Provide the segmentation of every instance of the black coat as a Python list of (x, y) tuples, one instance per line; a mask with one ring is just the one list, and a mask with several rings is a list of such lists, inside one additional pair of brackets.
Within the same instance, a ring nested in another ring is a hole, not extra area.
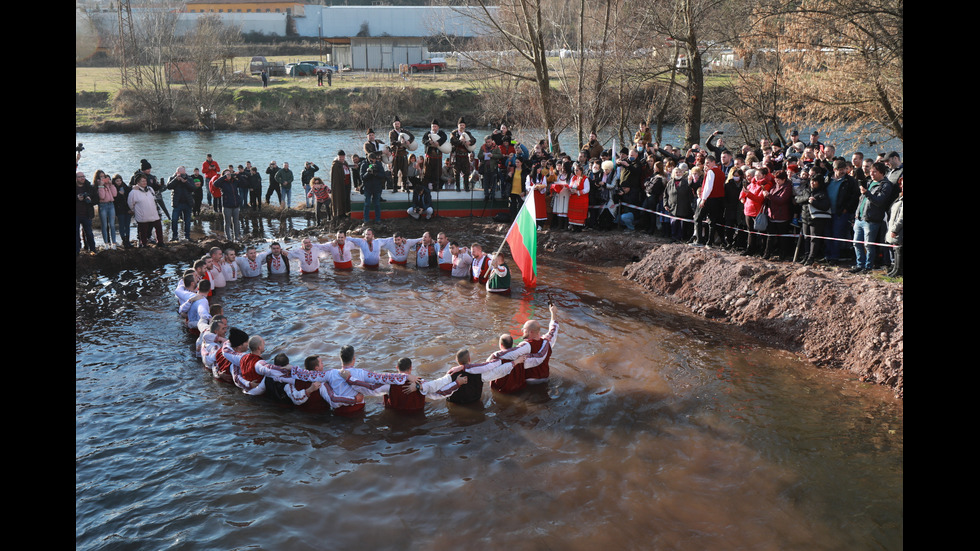
[(836, 204), (833, 209), (835, 213), (853, 215), (857, 206), (860, 194), (857, 180), (852, 175), (845, 175), (838, 190)]
[(171, 202), (171, 206), (192, 206), (194, 203), (194, 193), (196, 189), (190, 177), (186, 176), (182, 179), (175, 174), (167, 184), (166, 188), (172, 191)]
[(76, 216), (90, 219), (94, 217), (94, 204), (98, 203), (98, 197), (94, 186), (86, 179), (81, 187), (76, 184)]

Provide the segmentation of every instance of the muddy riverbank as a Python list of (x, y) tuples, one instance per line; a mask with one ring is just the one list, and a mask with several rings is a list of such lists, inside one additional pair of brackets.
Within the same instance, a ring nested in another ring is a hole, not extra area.
[[(808, 266), (743, 257), (717, 249), (702, 249), (671, 243), (643, 233), (543, 231), (539, 235), (539, 263), (551, 257), (602, 266), (624, 266), (623, 276), (648, 292), (685, 306), (697, 315), (726, 324), (777, 347), (800, 355), (819, 368), (842, 369), (865, 381), (890, 387), (899, 398), (903, 397), (904, 285), (885, 281), (866, 275), (852, 275), (840, 266)], [(170, 243), (167, 247), (101, 251), (76, 258), (76, 277), (95, 272), (110, 276), (128, 268), (151, 268), (171, 263), (190, 262), (214, 246), (228, 247), (228, 241), (197, 231), (192, 241)], [(377, 235), (386, 236), (398, 231), (409, 237), (442, 231), (462, 244), (478, 242), (493, 251), (501, 243), (508, 226), (477, 218), (435, 218), (427, 222), (408, 219), (387, 220), (371, 225)], [(358, 235), (364, 230), (360, 221), (342, 220), (320, 228), (300, 228), (282, 224), (277, 234), (254, 238), (248, 235), (237, 247), (279, 240), (288, 248), (305, 235), (316, 235), (324, 242), (339, 230)], [(302, 210), (285, 212), (267, 207), (263, 215), (286, 219), (307, 216)]]

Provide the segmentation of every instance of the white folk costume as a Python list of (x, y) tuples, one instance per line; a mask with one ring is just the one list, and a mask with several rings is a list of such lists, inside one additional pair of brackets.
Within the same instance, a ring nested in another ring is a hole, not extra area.
[(341, 245), (335, 241), (322, 245), (330, 254), (333, 260), (335, 269), (340, 270), (347, 270), (353, 268), (351, 249), (353, 248), (353, 245), (348, 243)]
[(511, 278), (508, 267), (502, 263), (500, 266), (490, 268), (490, 275), (486, 283), (486, 291), (493, 293), (509, 293), (511, 285)]
[(178, 300), (178, 311), (182, 305), (198, 293), (187, 289), (184, 284), (183, 279), (181, 279), (176, 288), (174, 292), (175, 295)]
[(443, 249), (438, 242), (433, 244), (437, 259), (438, 266), (440, 270), (452, 272), (454, 265), (453, 256), (450, 251), (450, 246), (448, 245)]
[(270, 250), (257, 254), (256, 261), (258, 264), (265, 263), (269, 274), (272, 275), (289, 274), (290, 269), (288, 256), (282, 251), (279, 256), (273, 255)]
[(212, 268), (208, 272), (211, 277), (212, 285), (213, 289), (225, 288), (226, 282), (222, 269), (223, 262), (219, 262), (217, 263), (212, 263)]
[(473, 259), (467, 248), (459, 248), (459, 254), (452, 256), (452, 263), (451, 274), (453, 277), (470, 278), (472, 269)]
[(553, 211), (559, 218), (568, 218), (568, 213), (570, 193), (568, 185), (569, 181), (567, 175), (562, 174), (558, 176), (557, 180), (552, 186), (552, 191), (555, 192), (553, 202)]
[(226, 260), (222, 262), (221, 270), (226, 282), (235, 281), (240, 277), (241, 273), (237, 261), (237, 256), (236, 258), (236, 262), (229, 262)]
[(384, 240), (374, 239), (369, 242), (365, 239), (353, 237), (347, 237), (346, 241), (360, 250), (361, 254), (361, 266), (365, 268), (377, 268), (380, 263), (381, 251)]
[(261, 270), (262, 264), (257, 255), (255, 260), (250, 260), (246, 257), (237, 257), (236, 261), (241, 277), (248, 278), (252, 278), (261, 276)]
[(549, 361), (559, 327), (558, 323), (552, 320), (549, 325), (549, 330), (547, 334), (538, 339), (524, 341), (516, 347), (495, 353), (491, 357), (498, 359), (513, 361), (524, 356), (524, 366), (527, 384), (536, 384), (546, 382), (550, 374)]
[(323, 245), (317, 244), (313, 244), (309, 251), (304, 248), (294, 249), (287, 252), (287, 257), (299, 260), (300, 266), (302, 273), (315, 273), (319, 271), (320, 263), (319, 257), (329, 252)]
[(218, 380), (229, 383), (233, 382), (231, 370), (232, 363), (224, 354), (236, 354), (231, 346), (230, 341), (226, 340), (207, 353), (213, 353), (213, 362), (206, 361), (209, 357), (203, 348), (202, 350), (205, 360), (205, 365), (210, 367), (213, 377)]
[[(414, 247), (422, 241), (422, 238), (414, 239), (406, 239), (404, 245), (397, 245), (394, 240), (394, 237), (390, 237), (376, 240), (381, 248), (387, 251), (388, 254), (389, 264), (403, 265), (407, 265), (408, 259)], [(426, 253), (426, 261), (428, 255)]]
[(201, 334), (199, 352), (205, 369), (212, 372), (216, 363), (216, 354), (222, 346), (222, 343), (216, 341), (217, 335), (210, 331), (206, 331)]
[[(401, 373), (377, 373), (361, 369), (350, 369), (351, 376), (347, 383), (362, 390), (362, 394), (379, 395), (389, 395), (392, 386), (401, 387), (408, 383), (408, 375)], [(451, 375), (447, 374), (432, 381), (425, 381), (420, 378), (416, 389), (421, 396), (436, 399), (444, 399), (449, 397), (460, 385), (453, 381)], [(402, 392), (400, 387), (397, 392)]]
[(485, 253), (478, 259), (474, 257), (471, 261), (471, 281), (483, 284), (487, 283), (490, 275), (490, 258), (488, 254)]
[(438, 247), (438, 243), (431, 242), (427, 245), (420, 241), (419, 240), (416, 252), (416, 265), (420, 268), (425, 268), (429, 267), (429, 262), (430, 256), (433, 256)]
[[(228, 358), (232, 365), (232, 374), (234, 383), (246, 394), (254, 396), (264, 394), (266, 389), (265, 378), (270, 377), (279, 382), (286, 383), (294, 382), (290, 377), (290, 368), (277, 366), (264, 360), (258, 355), (249, 352), (241, 355), (232, 355)], [(251, 383), (258, 383), (253, 387)]]
[[(321, 397), (325, 400), (336, 413), (343, 414), (354, 413), (364, 409), (363, 401), (358, 402), (357, 395), (362, 394), (345, 380), (337, 369), (322, 371), (312, 371), (297, 367), (292, 370), (292, 376), (296, 381), (320, 382), (324, 383), (320, 388)], [(347, 368), (352, 377), (356, 368)]]

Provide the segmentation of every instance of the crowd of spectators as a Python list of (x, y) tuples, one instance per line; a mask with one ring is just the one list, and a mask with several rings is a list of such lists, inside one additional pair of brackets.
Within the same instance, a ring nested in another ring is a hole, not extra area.
[[(508, 189), (515, 173), (526, 179), (511, 211), (528, 197), (532, 187), (543, 189), (547, 199), (547, 223), (539, 213), (540, 229), (569, 229), (563, 218), (562, 182), (581, 168), (589, 180), (589, 215), (585, 228), (600, 231), (642, 231), (700, 247), (717, 247), (747, 255), (806, 264), (842, 264), (855, 273), (887, 267), (890, 277), (903, 274), (903, 165), (900, 154), (894, 151), (865, 156), (863, 152), (853, 152), (849, 158), (839, 155), (834, 145), (821, 143), (819, 132), (813, 131), (805, 143), (795, 131), (786, 145), (763, 138), (758, 143), (729, 147), (722, 132), (713, 132), (702, 146), (696, 143), (685, 150), (654, 142), (648, 125), (641, 124), (631, 145), (614, 152), (603, 148), (595, 134), (576, 156), (550, 152), (543, 139), (529, 151), (521, 146), (509, 155), (489, 154), (490, 167), (477, 168), (487, 189), (489, 180), (500, 182)], [(541, 179), (545, 186), (534, 186)]]
[[(650, 128), (642, 122), (630, 145), (614, 151), (603, 147), (594, 132), (580, 152), (570, 156), (542, 139), (529, 148), (515, 139), (506, 126), (493, 130), (470, 156), (469, 177), (460, 179), (457, 166), (447, 158), (438, 182), (424, 183), (424, 155), (409, 155), (405, 182), (386, 182), (385, 189), (413, 189), (416, 200), (409, 214), (415, 217), (432, 215), (430, 191), (463, 187), (482, 190), (486, 198), (509, 200), (512, 220), (524, 201), (539, 193), (538, 223), (541, 230), (643, 231), (700, 247), (716, 247), (746, 255), (804, 263), (848, 264), (853, 273), (888, 267), (888, 275), (899, 276), (903, 270), (903, 164), (898, 151), (840, 156), (833, 144), (823, 144), (816, 130), (804, 142), (795, 130), (786, 144), (766, 139), (730, 148), (722, 132), (713, 132), (703, 144), (681, 149), (654, 142)], [(76, 173), (76, 255), (83, 249), (95, 252), (92, 224), (97, 204), (105, 247), (116, 248), (116, 226), (123, 247), (132, 247), (129, 226), (135, 217), (139, 247), (149, 244), (155, 231), (157, 246), (166, 246), (160, 218), (171, 219), (172, 240), (178, 240), (181, 219), (185, 239), (189, 238), (190, 218), (199, 214), (204, 201), (222, 215), (228, 238), (240, 239), (239, 211), (261, 208), (262, 176), (250, 162), (222, 170), (209, 153), (201, 168), (180, 168), (165, 182), (154, 176), (146, 159), (130, 179), (98, 171), (90, 183), (81, 171)], [(331, 188), (337, 194), (336, 182), (329, 187), (316, 174), (320, 167), (307, 161), (300, 177), (307, 208), (315, 208), (317, 223), (330, 217)], [(275, 193), (281, 206), (289, 206), (294, 176), (287, 162), (281, 168), (274, 160), (267, 168), (266, 205)], [(582, 224), (569, 223), (569, 190), (588, 189), (588, 215)], [(352, 155), (347, 187), (339, 193), (362, 190), (363, 164), (378, 160)], [(171, 215), (160, 196), (164, 189), (171, 190)], [(584, 176), (589, 186), (577, 184)], [(349, 196), (338, 204), (349, 204)]]

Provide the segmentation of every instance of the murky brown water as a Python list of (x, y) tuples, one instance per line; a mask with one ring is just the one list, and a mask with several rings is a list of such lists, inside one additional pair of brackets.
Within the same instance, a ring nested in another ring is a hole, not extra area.
[(762, 346), (722, 325), (706, 322), (646, 296), (611, 270), (548, 262), (540, 267), (541, 284), (533, 294), (498, 297), (431, 271), (325, 272), (316, 277), (235, 282), (220, 294), (234, 325), (267, 338), (267, 357), (283, 350), (295, 363), (313, 352), (336, 358), (343, 343), (356, 346), (359, 367), (387, 371), (405, 354), (427, 375), (445, 371), (458, 347), (468, 346), (477, 358), (491, 353), (498, 333), (517, 330), (527, 318), (546, 315), (549, 295), (559, 303), (562, 329), (552, 360), (552, 379), (547, 387), (508, 397), (485, 391), (482, 407), (471, 409), (430, 401), (424, 417), (407, 417), (384, 410), (379, 398), (369, 398), (365, 414), (355, 419), (305, 414), (244, 396), (201, 371), (176, 318), (172, 288), (183, 265), (81, 281), (76, 321), (76, 549), (409, 549), (897, 549), (903, 546), (903, 407), (883, 389), (866, 386), (840, 374), (815, 370), (788, 354)]

